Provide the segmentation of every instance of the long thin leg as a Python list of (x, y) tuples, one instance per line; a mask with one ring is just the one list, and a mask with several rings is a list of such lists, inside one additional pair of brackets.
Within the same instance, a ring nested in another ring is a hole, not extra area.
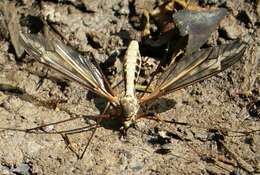
[(91, 134), (90, 138), (89, 138), (87, 143), (85, 147), (84, 148), (83, 152), (82, 153), (78, 158), (81, 159), (83, 158), (88, 147), (89, 146), (92, 139), (93, 138), (96, 131), (98, 127), (95, 127), (92, 133)]
[[(92, 128), (98, 124), (83, 127), (74, 129), (59, 131), (53, 131), (47, 132), (41, 131), (43, 132), (37, 132), (36, 130), (40, 129), (47, 126), (63, 123), (65, 122), (74, 120), (78, 118), (81, 118), (82, 116), (78, 117), (71, 118), (71, 120), (68, 119), (57, 122), (51, 123), (44, 125), (39, 126), (34, 128), (26, 129), (9, 128), (0, 127), (1, 131), (0, 132), (6, 131), (11, 131), (24, 132), (34, 134), (65, 134), (63, 133), (70, 134), (74, 134), (90, 130), (90, 129), (94, 129)], [(103, 118), (101, 119), (107, 119), (107, 117)], [(98, 117), (100, 116), (96, 116), (94, 117)]]
[(69, 139), (67, 135), (68, 134), (61, 134), (62, 137), (66, 145), (66, 149), (67, 148), (76, 155), (79, 160), (79, 155), (77, 151), (75, 150), (73, 146), (72, 147)]
[[(83, 158), (86, 151), (88, 147), (89, 146), (92, 139), (93, 138), (96, 131), (98, 127), (100, 122), (105, 119), (107, 119), (110, 117), (106, 117), (104, 118), (99, 118), (95, 127), (91, 129), (93, 129), (93, 130), (89, 139), (88, 140), (88, 141), (85, 147), (84, 148), (83, 152), (82, 152), (80, 156), (77, 152), (76, 154), (75, 148), (74, 150), (73, 147), (70, 146), (70, 142), (68, 137), (67, 135), (69, 134), (63, 135), (62, 136), (67, 144), (70, 150), (75, 153), (78, 159), (82, 159)], [(107, 116), (108, 115), (104, 115), (109, 108), (110, 104), (110, 102), (108, 102), (106, 106), (101, 115)]]
[[(79, 155), (79, 159), (82, 159), (83, 158), (86, 151), (90, 143), (90, 142), (94, 136), (95, 133), (98, 127), (95, 127), (90, 137), (90, 138), (87, 143), (81, 155), (80, 157)], [(109, 109), (110, 103), (111, 102), (108, 102), (103, 112), (101, 113), (104, 114), (105, 114), (108, 109)], [(97, 126), (102, 120), (101, 117), (97, 122)]]
[[(143, 93), (142, 93), (140, 98), (144, 97), (144, 96), (148, 91), (149, 88), (151, 84), (154, 80), (155, 76), (153, 75), (156, 75), (159, 71), (162, 65), (162, 63), (161, 61), (154, 72), (153, 72), (151, 77), (152, 77), (148, 83)], [(175, 63), (176, 58), (182, 54), (183, 54), (183, 52), (181, 49), (172, 59), (170, 63), (170, 65)], [(166, 57), (165, 55), (164, 57)]]
[(62, 120), (57, 122), (50, 123), (43, 125), (27, 129), (22, 129), (12, 128), (8, 128), (0, 127), (1, 130), (3, 131), (7, 130), (12, 131), (18, 131), (23, 132), (32, 133), (31, 131), (39, 129), (43, 129), (41, 128), (46, 127), (52, 125), (63, 123), (69, 121), (76, 120), (74, 119), (82, 118), (82, 116), (76, 116), (78, 117), (74, 117), (69, 119)]
[(41, 129), (41, 128), (53, 125), (55, 125), (63, 123), (74, 120), (76, 120), (76, 119), (85, 117), (92, 118), (100, 117), (101, 118), (108, 118), (109, 115), (108, 115), (100, 114), (102, 115), (94, 116), (78, 116), (63, 120), (56, 122), (50, 123), (43, 125), (32, 128), (26, 129), (26, 131), (30, 133), (33, 129), (34, 130)]
[[(71, 143), (68, 137), (69, 134), (76, 134), (74, 133), (64, 133), (66, 134), (61, 133), (61, 135), (65, 143), (69, 149), (70, 150), (76, 155), (78, 159), (82, 159), (90, 143), (90, 142), (92, 139), (95, 133), (95, 132), (99, 126), (96, 124), (95, 126), (89, 129), (89, 130), (92, 129), (90, 130), (94, 129), (92, 133), (91, 134), (90, 138), (89, 138), (87, 143), (85, 147), (84, 148), (83, 152), (80, 154), (77, 152), (71, 144)], [(85, 129), (84, 131), (86, 131)]]

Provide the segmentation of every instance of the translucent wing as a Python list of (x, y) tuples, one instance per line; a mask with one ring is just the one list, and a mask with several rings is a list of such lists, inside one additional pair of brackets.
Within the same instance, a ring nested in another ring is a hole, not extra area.
[(185, 56), (174, 64), (170, 65), (164, 73), (162, 74), (157, 83), (155, 91), (149, 95), (141, 98), (140, 100), (141, 104), (146, 102), (157, 97), (162, 96), (180, 89), (197, 82), (203, 80), (216, 74), (224, 70), (239, 60), (243, 55), (246, 48), (245, 45), (238, 42), (232, 43), (219, 46), (200, 50), (189, 56)]
[(40, 36), (29, 34), (24, 34), (20, 32), (20, 40), (27, 53), (32, 56), (37, 60), (42, 63), (56, 70), (65, 75), (71, 79), (81, 84), (89, 90), (95, 93), (107, 98), (110, 102), (114, 102), (118, 99), (112, 95), (108, 92), (106, 88), (105, 79), (101, 73), (95, 65), (89, 60), (83, 57), (79, 54), (67, 46), (63, 44), (58, 40), (49, 40), (44, 38)]

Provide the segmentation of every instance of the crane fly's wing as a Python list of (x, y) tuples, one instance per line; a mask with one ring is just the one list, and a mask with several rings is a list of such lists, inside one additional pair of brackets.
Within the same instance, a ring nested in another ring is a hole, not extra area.
[(32, 56), (38, 61), (56, 70), (65, 75), (69, 78), (83, 85), (87, 89), (106, 98), (111, 102), (115, 102), (117, 98), (112, 95), (107, 91), (106, 86), (105, 79), (102, 74), (94, 64), (89, 60), (83, 57), (75, 51), (63, 44), (58, 40), (49, 40), (44, 38), (44, 37), (31, 34), (24, 34), (20, 32), (20, 39), (21, 43), (28, 54)]
[(141, 98), (139, 102), (144, 103), (150, 100), (170, 93), (205, 79), (210, 77), (224, 70), (239, 60), (243, 55), (247, 45), (241, 43), (237, 41), (233, 43), (205, 49), (202, 49), (189, 56), (185, 56), (178, 61), (174, 64), (170, 65), (166, 70), (159, 78), (156, 87), (157, 87), (154, 92), (147, 96)]

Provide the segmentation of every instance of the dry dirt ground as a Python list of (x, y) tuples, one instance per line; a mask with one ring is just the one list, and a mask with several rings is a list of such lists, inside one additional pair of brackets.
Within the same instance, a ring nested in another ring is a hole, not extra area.
[[(214, 34), (216, 42), (221, 43), (234, 39), (246, 40), (250, 43), (245, 54), (240, 62), (218, 75), (207, 80), (169, 95), (150, 104), (150, 109), (160, 114), (161, 118), (185, 123), (187, 125), (160, 123), (148, 120), (139, 121), (138, 127), (129, 129), (126, 138), (121, 138), (114, 121), (106, 122), (97, 128), (96, 132), (82, 159), (78, 159), (77, 153), (81, 153), (88, 142), (93, 130), (94, 121), (84, 118), (42, 128), (35, 133), (30, 133), (6, 130), (0, 130), (0, 174), (121, 174), (255, 174), (260, 173), (260, 138), (259, 134), (260, 126), (260, 65), (259, 61), (260, 53), (259, 43), (260, 29), (260, 5), (259, 0), (232, 0), (228, 1), (201, 1), (201, 2), (224, 7), (228, 9), (229, 15), (222, 21), (218, 30)], [(135, 12), (135, 19), (143, 8), (150, 8), (155, 1), (129, 0), (83, 0), (45, 1), (23, 0), (12, 1), (2, 0), (0, 6), (0, 127), (22, 129), (30, 128), (78, 116), (101, 114), (104, 100), (90, 93), (76, 83), (67, 81), (59, 74), (38, 63), (22, 53), (15, 37), (20, 25), (29, 27), (35, 33), (41, 30), (46, 24), (41, 19), (47, 20), (49, 25), (59, 33), (76, 49), (103, 62), (109, 60), (122, 59), (131, 33), (138, 31), (138, 22), (131, 23), (131, 18)], [(47, 134), (46, 132), (67, 130), (77, 128), (84, 132), (66, 135), (56, 134)]]

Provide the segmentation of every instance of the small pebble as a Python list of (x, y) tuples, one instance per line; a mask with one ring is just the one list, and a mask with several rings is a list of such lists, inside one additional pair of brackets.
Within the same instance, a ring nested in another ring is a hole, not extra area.
[(15, 168), (12, 168), (11, 171), (16, 174), (28, 175), (32, 174), (30, 172), (30, 166), (27, 164), (23, 163), (19, 165)]

